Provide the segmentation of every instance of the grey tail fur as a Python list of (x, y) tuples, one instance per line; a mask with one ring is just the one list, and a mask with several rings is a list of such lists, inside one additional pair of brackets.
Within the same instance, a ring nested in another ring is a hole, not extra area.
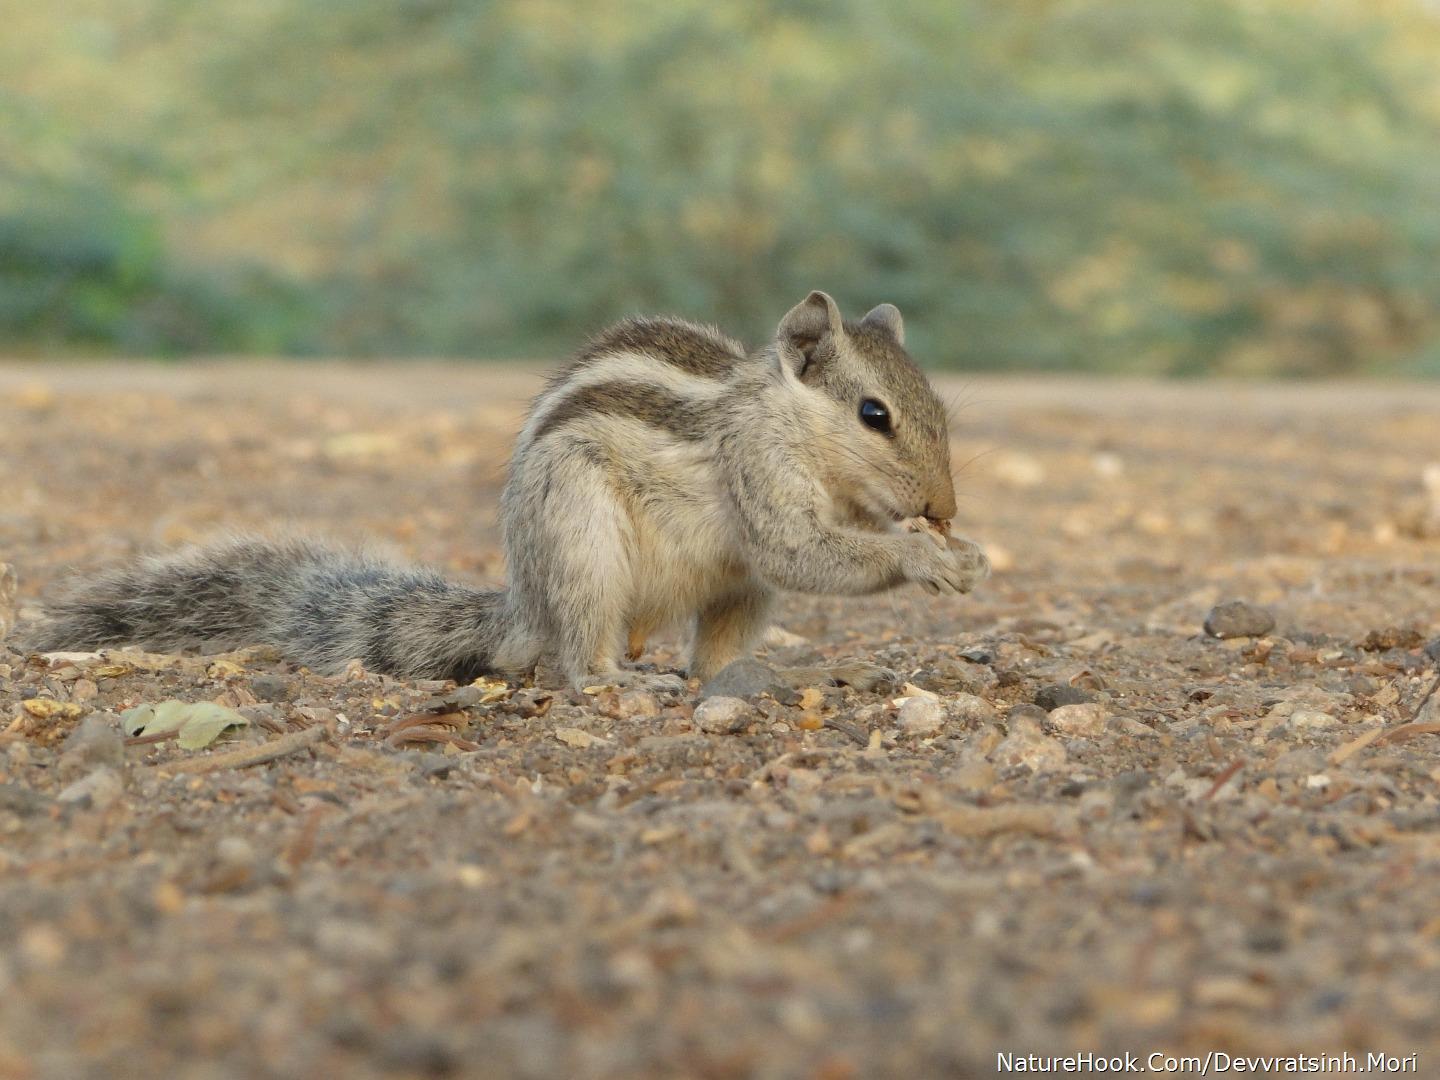
[(290, 659), (326, 674), (338, 673), (349, 659), (359, 658), (368, 670), (410, 678), (450, 678), (466, 682), (491, 671), (491, 659), (505, 635), (509, 619), (505, 591), (476, 589), (452, 583), (429, 571), (397, 566), (361, 554), (336, 551), (302, 539), (241, 538), (146, 559), (76, 585), (49, 608), (49, 618), (33, 630), (25, 644), (34, 651), (87, 650), (126, 643), (164, 652), (197, 646), (213, 651), (260, 644), (274, 645)]

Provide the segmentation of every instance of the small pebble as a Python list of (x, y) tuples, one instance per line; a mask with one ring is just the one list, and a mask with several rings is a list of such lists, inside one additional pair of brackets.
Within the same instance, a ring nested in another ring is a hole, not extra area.
[(908, 734), (924, 736), (936, 733), (944, 726), (945, 714), (938, 700), (927, 696), (917, 695), (907, 699), (899, 709), (897, 720), (899, 728)]
[(423, 752), (414, 755), (411, 759), (421, 776), (441, 780), (447, 779), (457, 763), (453, 757), (441, 753)]
[(1338, 726), (1340, 722), (1336, 717), (1328, 713), (1313, 710), (1297, 709), (1289, 717), (1285, 724), (1292, 730), (1324, 730)]
[(1049, 712), (1061, 707), (1092, 702), (1096, 699), (1094, 694), (1082, 688), (1065, 684), (1049, 684), (1040, 688), (1035, 694), (1034, 703), (1039, 707)]
[(990, 760), (997, 765), (1004, 767), (1024, 766), (1037, 773), (1049, 772), (1064, 767), (1069, 756), (1063, 744), (1043, 734), (1037, 721), (1027, 715), (1011, 719), (1010, 733), (991, 753)]
[(1047, 716), (1045, 723), (1047, 728), (1066, 737), (1095, 738), (1104, 732), (1107, 712), (1099, 703), (1090, 703), (1065, 704), (1053, 709)]
[(695, 726), (706, 733), (715, 734), (732, 734), (744, 729), (755, 716), (755, 711), (748, 703), (738, 698), (726, 696), (714, 696), (703, 701), (696, 707), (693, 718)]
[(1007, 714), (1007, 720), (1012, 723), (1023, 718), (1029, 719), (1037, 724), (1043, 721), (1047, 714), (1046, 710), (1030, 703), (1021, 703), (1011, 707)]
[(1152, 737), (1157, 735), (1157, 731), (1136, 718), (1128, 716), (1110, 716), (1106, 722), (1107, 728), (1112, 734), (1139, 737)]
[(278, 702), (288, 700), (294, 696), (294, 683), (292, 679), (280, 675), (261, 674), (253, 677), (250, 681), (250, 688), (257, 698), (263, 701)]
[(961, 724), (971, 728), (986, 723), (992, 723), (998, 720), (997, 711), (991, 703), (973, 693), (959, 693), (946, 698), (946, 706), (951, 717)]
[(943, 660), (937, 665), (936, 672), (937, 678), (927, 683), (935, 690), (955, 690), (976, 693), (982, 693), (997, 686), (1000, 680), (994, 670), (982, 663), (953, 660)]
[(617, 710), (620, 717), (631, 719), (644, 719), (658, 717), (662, 710), (658, 699), (651, 691), (635, 689), (624, 692), (619, 697)]
[(1274, 615), (1267, 609), (1241, 600), (1233, 600), (1216, 605), (1210, 612), (1204, 623), (1204, 630), (1210, 636), (1223, 639), (1230, 638), (1263, 636), (1275, 628), (1276, 622)]

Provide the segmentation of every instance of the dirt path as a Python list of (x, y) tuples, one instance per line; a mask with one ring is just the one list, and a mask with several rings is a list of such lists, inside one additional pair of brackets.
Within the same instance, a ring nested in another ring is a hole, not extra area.
[[(736, 735), (698, 732), (688, 701), (406, 684), (363, 674), (323, 680), (260, 651), (205, 659), (124, 655), (44, 661), (0, 651), (0, 884), (0, 1077), (801, 1076), (991, 1075), (998, 1051), (1206, 1054), (1418, 1053), (1419, 1076), (1440, 1067), (1435, 991), (1440, 975), (1440, 734), (1406, 728), (1436, 672), (1424, 644), (1440, 637), (1440, 386), (1245, 386), (952, 379), (962, 531), (988, 545), (998, 573), (974, 598), (945, 601), (910, 592), (859, 600), (787, 600), (771, 663), (810, 666), (855, 657), (889, 666), (924, 693), (818, 687), (758, 699)], [(226, 529), (275, 525), (376, 543), (474, 581), (502, 581), (494, 506), (511, 435), (537, 376), (520, 367), (227, 365), (0, 367), (0, 560), (16, 568), (22, 618), (62, 573)], [(211, 750), (184, 752), (171, 741), (120, 748), (105, 733), (125, 707), (173, 697), (233, 705), (252, 723)], [(1232, 597), (1265, 607), (1277, 622), (1268, 635), (1220, 642), (1200, 632), (1210, 607)], [(283, 738), (290, 753), (250, 767), (192, 771), (198, 761)], [(659, 642), (649, 661), (674, 663), (679, 643)], [(1097, 706), (1045, 711), (1069, 696)]]

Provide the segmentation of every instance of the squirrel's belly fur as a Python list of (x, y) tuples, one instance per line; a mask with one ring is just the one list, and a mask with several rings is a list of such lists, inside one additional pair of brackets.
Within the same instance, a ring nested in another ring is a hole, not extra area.
[(24, 644), (41, 652), (131, 644), (162, 650), (270, 644), (318, 672), (333, 673), (355, 658), (369, 669), (404, 677), (471, 679), (486, 672), (513, 676), (546, 665), (572, 684), (630, 678), (617, 665), (657, 630), (682, 622), (694, 628), (690, 671), (705, 678), (750, 648), (764, 629), (776, 589), (856, 594), (916, 581), (935, 591), (965, 591), (988, 570), (977, 548), (964, 558), (923, 538), (893, 532), (894, 518), (923, 515), (947, 520), (954, 512), (945, 411), (903, 348), (899, 313), (884, 304), (858, 323), (844, 323), (830, 297), (814, 292), (784, 318), (772, 344), (752, 354), (714, 329), (671, 319), (631, 319), (595, 337), (537, 396), (518, 438), (500, 505), (509, 582), (505, 590), (484, 590), (446, 581), (436, 574), (296, 539), (240, 538), (141, 561), (83, 582), (55, 601)]

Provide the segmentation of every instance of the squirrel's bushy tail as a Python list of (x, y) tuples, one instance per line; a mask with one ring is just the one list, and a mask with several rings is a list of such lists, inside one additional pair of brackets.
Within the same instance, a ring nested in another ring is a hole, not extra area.
[(274, 645), (290, 659), (321, 673), (336, 674), (350, 658), (359, 658), (369, 670), (410, 678), (451, 678), (466, 682), (491, 670), (492, 659), (507, 634), (506, 593), (454, 584), (429, 571), (398, 566), (360, 554), (337, 551), (304, 539), (237, 538), (221, 543), (153, 557), (76, 584), (49, 606), (48, 619), (27, 635), (26, 646), (37, 651), (88, 650), (126, 643), (163, 652), (198, 646), (211, 651), (260, 644)]

